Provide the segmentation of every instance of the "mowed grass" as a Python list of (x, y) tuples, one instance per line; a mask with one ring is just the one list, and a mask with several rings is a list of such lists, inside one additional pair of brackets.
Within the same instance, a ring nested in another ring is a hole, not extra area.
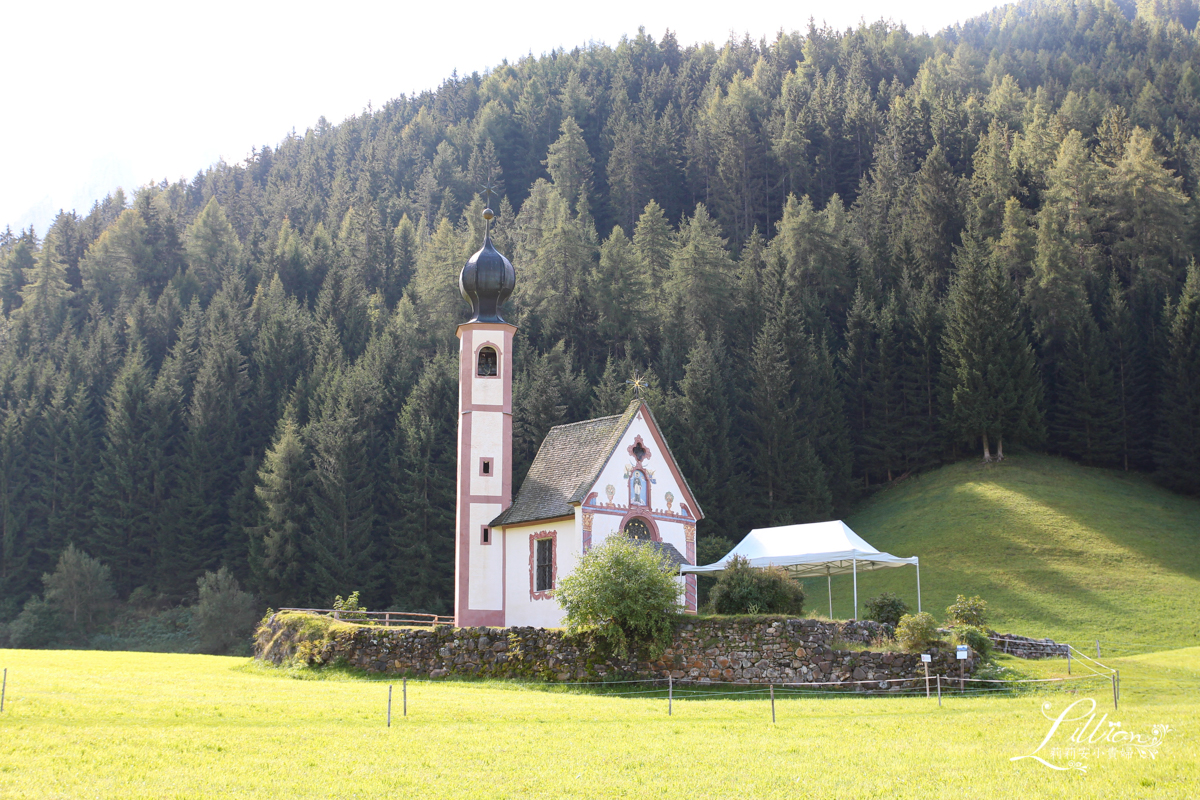
[[(333, 672), (298, 681), (286, 671), (239, 659), (186, 655), (56, 651), (0, 651), (0, 665), (9, 668), (6, 705), (0, 720), (0, 797), (539, 797), (862, 798), (999, 797), (1060, 798), (1117, 797), (1191, 798), (1200, 786), (1200, 752), (1196, 737), (1196, 702), (1200, 695), (1200, 648), (1113, 661), (1123, 678), (1121, 710), (1111, 712), (1111, 688), (1106, 679), (1073, 685), (1079, 694), (1052, 692), (1001, 697), (946, 698), (943, 707), (923, 697), (810, 697), (779, 699), (774, 726), (765, 697), (677, 701), (670, 717), (663, 696), (631, 698), (568, 693), (503, 683), (409, 682), (409, 717), (400, 717), (400, 682), (395, 684), (393, 728), (385, 728), (387, 684)], [(1048, 701), (1056, 713), (1070, 701), (1091, 697), (1127, 730), (1147, 733), (1155, 723), (1173, 727), (1155, 759), (1094, 758), (1086, 773), (1053, 771), (1031, 760), (1010, 761), (1035, 749), (1049, 727), (1039, 708)], [(1005, 663), (1047, 676), (1065, 671), (1065, 662), (1022, 664), (1007, 658)]]
[[(957, 594), (979, 595), (989, 602), (992, 626), (1001, 631), (1073, 642), (1094, 652), (1094, 640), (1101, 639), (1102, 653), (1126, 653), (1200, 645), (1200, 501), (1169, 493), (1141, 475), (1081, 467), (1063, 459), (1019, 454), (993, 466), (967, 461), (908, 479), (875, 495), (847, 519), (849, 526), (877, 548), (901, 556), (920, 556), (924, 608), (940, 619)], [(915, 570), (909, 567), (860, 573), (857, 584), (860, 604), (882, 591), (896, 591), (916, 610)], [(853, 617), (851, 577), (833, 580), (834, 616)], [(829, 612), (825, 580), (808, 581), (809, 607), (823, 614)]]

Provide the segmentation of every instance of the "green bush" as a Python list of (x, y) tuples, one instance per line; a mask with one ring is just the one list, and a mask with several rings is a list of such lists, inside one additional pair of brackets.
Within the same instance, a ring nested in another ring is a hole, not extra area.
[(970, 625), (960, 625), (954, 629), (954, 639), (957, 644), (963, 644), (967, 645), (985, 660), (990, 660), (993, 650), (993, 643), (984, 630)]
[(12, 648), (33, 649), (53, 646), (61, 642), (63, 633), (63, 624), (57, 608), (39, 597), (35, 596), (27, 600), (20, 614), (8, 625), (8, 638)]
[(937, 622), (930, 613), (922, 612), (915, 615), (905, 613), (899, 620), (896, 630), (896, 638), (903, 647), (910, 651), (924, 650), (942, 643), (941, 636), (938, 631)]
[(909, 612), (909, 606), (895, 593), (885, 592), (879, 596), (870, 598), (865, 604), (868, 619), (894, 626), (898, 624), (903, 615)]
[(66, 624), (78, 636), (91, 635), (97, 625), (105, 620), (112, 609), (115, 593), (112, 587), (109, 567), (70, 544), (60, 555), (55, 571), (51, 574), (43, 574), (42, 579), (45, 589), (44, 597), (46, 602), (58, 610)]
[(669, 562), (655, 550), (623, 536), (613, 536), (583, 555), (574, 571), (559, 581), (554, 593), (565, 614), (568, 631), (573, 634), (595, 634), (623, 658), (645, 649), (651, 658), (657, 658), (670, 642), (683, 590)]
[(367, 623), (369, 618), (364, 614), (355, 612), (365, 612), (369, 610), (360, 604), (359, 591), (355, 591), (344, 599), (339, 595), (335, 596), (332, 606), (333, 610), (338, 612), (337, 620)]
[(982, 628), (986, 626), (987, 603), (976, 595), (968, 599), (963, 595), (958, 594), (955, 603), (946, 608), (949, 622), (954, 625), (968, 625)]
[(785, 570), (773, 567), (765, 569), (751, 567), (747, 559), (736, 555), (727, 565), (710, 593), (710, 604), (714, 612), (721, 614), (802, 614), (805, 595), (803, 587), (789, 576)]
[(258, 617), (254, 598), (250, 593), (242, 591), (236, 579), (224, 566), (217, 573), (207, 572), (198, 579), (199, 599), (194, 611), (194, 623), (200, 651), (218, 654), (249, 650), (248, 638)]

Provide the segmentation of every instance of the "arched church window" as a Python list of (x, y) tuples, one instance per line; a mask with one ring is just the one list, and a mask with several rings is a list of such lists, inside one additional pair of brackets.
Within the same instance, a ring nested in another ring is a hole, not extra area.
[(477, 376), (492, 377), (497, 375), (498, 358), (495, 349), (491, 347), (485, 347), (480, 350), (478, 355)]
[(652, 541), (653, 537), (647, 524), (644, 520), (634, 517), (627, 522), (624, 529), (625, 535), (632, 539), (644, 541)]

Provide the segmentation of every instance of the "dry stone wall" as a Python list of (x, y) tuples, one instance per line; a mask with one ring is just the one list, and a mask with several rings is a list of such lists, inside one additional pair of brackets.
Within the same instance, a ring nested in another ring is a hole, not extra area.
[[(853, 682), (856, 689), (898, 691), (925, 677), (920, 654), (850, 649), (847, 643), (867, 644), (891, 638), (891, 627), (869, 622), (836, 623), (802, 619), (713, 619), (684, 622), (677, 627), (671, 646), (655, 662), (611, 658), (560, 631), (537, 628), (437, 628), (430, 630), (398, 629), (342, 624), (329, 627), (321, 637), (313, 638), (314, 626), (296, 618), (303, 615), (275, 614), (259, 631), (255, 656), (278, 664), (295, 657), (317, 664), (340, 662), (372, 672), (437, 678), (454, 676), (471, 677), (534, 678), (550, 681), (594, 681), (630, 677), (753, 684)], [(934, 651), (929, 675), (959, 676), (960, 664), (953, 652)], [(974, 652), (964, 665), (968, 675), (977, 663)]]
[(988, 634), (998, 652), (1011, 654), (1024, 659), (1067, 658), (1069, 645), (1057, 643), (1050, 639), (1034, 639), (1014, 634), (999, 634), (989, 630)]

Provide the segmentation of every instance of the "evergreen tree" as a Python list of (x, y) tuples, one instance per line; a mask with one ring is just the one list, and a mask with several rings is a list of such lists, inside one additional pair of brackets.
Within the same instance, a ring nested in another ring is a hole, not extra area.
[(1003, 459), (1003, 436), (1035, 442), (1041, 433), (1041, 385), (1032, 351), (1019, 323), (1015, 296), (1010, 279), (988, 261), (984, 247), (975, 236), (968, 235), (956, 256), (957, 270), (947, 301), (946, 325), (942, 343), (944, 379), (947, 395), (947, 408), (954, 431), (965, 440), (977, 440), (981, 444), (985, 463), (992, 460), (990, 442), (994, 440), (997, 446), (997, 459)]
[(311, 471), (305, 444), (296, 420), (294, 406), (289, 406), (280, 420), (274, 441), (264, 457), (254, 494), (260, 502), (261, 517), (258, 525), (248, 532), (250, 568), (255, 584), (264, 597), (280, 602), (321, 602), (320, 598), (310, 596), (310, 575), (306, 573), (305, 541), (311, 535), (310, 480)]
[(554, 186), (574, 211), (581, 195), (590, 194), (593, 160), (583, 136), (583, 132), (573, 117), (569, 116), (561, 122), (560, 137), (550, 146), (547, 158), (544, 164), (547, 168)]
[(96, 502), (92, 540), (87, 546), (112, 568), (113, 584), (119, 596), (125, 597), (137, 586), (143, 585), (151, 574), (156, 559), (158, 531), (153, 514), (156, 476), (153, 449), (154, 416), (151, 404), (151, 378), (140, 346), (135, 346), (126, 356), (124, 365), (107, 397), (105, 434), (100, 469), (96, 477)]
[(242, 257), (242, 246), (225, 212), (214, 196), (186, 231), (184, 248), (188, 266), (199, 284), (201, 297), (205, 299), (211, 297), (226, 279), (237, 273), (241, 269)]
[(444, 354), (432, 361), (424, 371), (403, 407), (394, 436), (391, 485), (397, 511), (392, 516), (390, 536), (391, 555), (389, 563), (393, 584), (393, 605), (410, 610), (444, 614), (452, 609), (453, 557), (455, 550), (454, 514), (456, 443), (456, 394), (457, 360)]
[(1103, 338), (1089, 307), (1076, 310), (1074, 323), (1068, 334), (1059, 382), (1058, 400), (1051, 423), (1053, 437), (1063, 452), (1089, 465), (1109, 466), (1115, 461), (1121, 444), (1119, 407), (1110, 363)]
[(1161, 423), (1154, 453), (1157, 476), (1167, 487), (1192, 494), (1200, 493), (1200, 268), (1193, 262), (1189, 265), (1186, 285), (1177, 302), (1168, 307), (1169, 330), (1165, 355), (1160, 405)]

